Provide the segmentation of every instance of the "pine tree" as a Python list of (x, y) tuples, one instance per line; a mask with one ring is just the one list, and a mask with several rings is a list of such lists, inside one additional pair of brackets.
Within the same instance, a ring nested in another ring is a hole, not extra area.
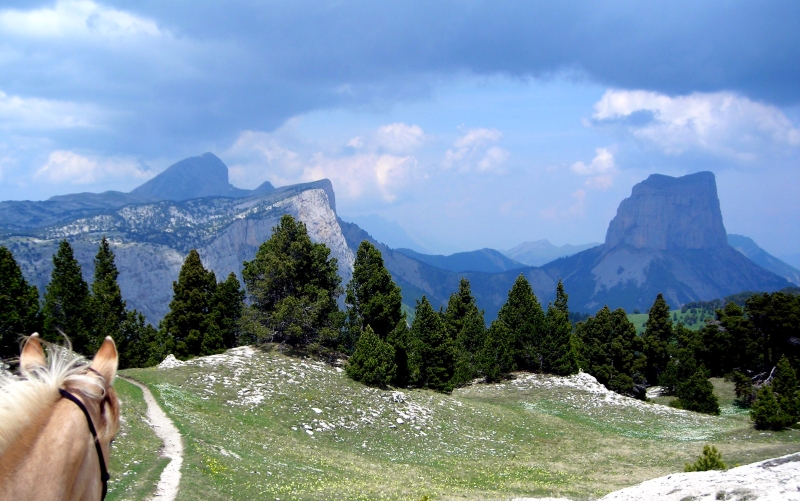
[(101, 240), (94, 262), (94, 278), (91, 288), (92, 294), (91, 298), (92, 330), (91, 342), (88, 348), (91, 352), (95, 352), (100, 346), (105, 336), (110, 336), (119, 342), (120, 338), (120, 327), (126, 316), (126, 304), (122, 297), (121, 291), (117, 281), (119, 273), (115, 263), (114, 255), (105, 236)]
[[(212, 321), (218, 327), (221, 343), (216, 350), (229, 349), (235, 347), (240, 344), (240, 321), (243, 311), (245, 294), (238, 279), (232, 271), (225, 280), (218, 283), (212, 298)], [(218, 344), (209, 342), (207, 345), (209, 350), (211, 344)]]
[(770, 429), (778, 431), (784, 429), (784, 421), (781, 415), (781, 410), (779, 405), (770, 386), (765, 384), (758, 392), (750, 411), (750, 416), (753, 421), (757, 429)]
[(678, 384), (677, 392), (678, 400), (681, 408), (692, 411), (715, 415), (719, 415), (720, 411), (717, 398), (713, 391), (713, 386), (707, 377), (706, 371), (702, 368), (699, 369), (687, 380)]
[(483, 348), (486, 330), (483, 311), (479, 310), (467, 279), (462, 278), (457, 292), (451, 295), (444, 313), (443, 318), (450, 339), (454, 341), (457, 352), (453, 380), (453, 385), (457, 387), (467, 383), (479, 375), (480, 369), (477, 360), (477, 355)]
[(479, 358), (481, 364), (482, 370), (487, 382), (498, 382), (508, 377), (510, 373), (514, 370), (514, 351), (512, 343), (513, 337), (511, 330), (507, 327), (503, 321), (498, 319), (492, 322), (488, 330), (487, 330), (483, 348), (480, 353)]
[(394, 350), (395, 371), (391, 383), (397, 387), (405, 387), (409, 384), (410, 376), (409, 346), (411, 344), (409, 331), (404, 314), (397, 326), (388, 335), (386, 341)]
[(626, 395), (631, 395), (633, 391), (633, 383), (641, 381), (643, 368), (643, 357), (640, 353), (642, 348), (642, 339), (637, 336), (635, 326), (628, 321), (625, 311), (621, 309), (611, 311), (606, 305), (592, 317), (578, 324), (575, 331), (575, 336), (580, 342), (582, 352), (581, 357), (585, 362), (584, 370), (593, 376), (602, 384), (613, 391)]
[(345, 302), (349, 306), (348, 313), (348, 324), (353, 326), (357, 333), (363, 330), (368, 324), (373, 330), (382, 340), (386, 339), (390, 331), (396, 328), (402, 317), (402, 298), (400, 288), (395, 285), (391, 275), (384, 265), (381, 252), (368, 241), (363, 240), (357, 251), (354, 263), (353, 277), (347, 285)]
[(507, 300), (498, 313), (498, 319), (502, 321), (510, 333), (514, 360), (511, 370), (543, 370), (543, 355), (541, 351), (544, 317), (544, 312), (529, 283), (523, 274), (520, 274), (509, 292)]
[(798, 382), (796, 374), (788, 359), (784, 354), (779, 361), (771, 385), (774, 394), (781, 410), (780, 418), (784, 426), (790, 426), (798, 421), (800, 414), (800, 401), (798, 401)]
[(247, 310), (245, 324), (250, 333), (265, 341), (278, 341), (298, 345), (331, 345), (337, 342), (339, 331), (344, 322), (343, 314), (338, 310), (337, 298), (342, 294), (337, 260), (330, 257), (330, 249), (323, 243), (311, 243), (305, 224), (288, 215), (284, 215), (268, 240), (261, 245), (252, 261), (244, 262), (242, 275), (251, 305)]
[(357, 341), (355, 351), (348, 361), (346, 368), (346, 372), (350, 378), (369, 386), (385, 387), (393, 378), (396, 367), (394, 361), (394, 349), (386, 342), (381, 340), (368, 324)]
[(643, 337), (644, 343), (644, 353), (647, 358), (647, 365), (645, 371), (645, 376), (652, 385), (658, 381), (658, 377), (666, 368), (669, 358), (669, 345), (672, 338), (672, 321), (669, 312), (669, 307), (660, 292), (650, 310)]
[(410, 341), (410, 347), (409, 362), (411, 383), (421, 387), (427, 387), (438, 391), (449, 392), (453, 389), (452, 380), (456, 353), (455, 344), (448, 335), (440, 314), (434, 310), (424, 295), (421, 300), (417, 302), (415, 318), (412, 324), (409, 335)]
[(38, 291), (36, 287), (28, 284), (25, 280), (19, 267), (12, 254), (6, 247), (0, 246), (0, 359), (14, 357), (19, 355), (19, 347), (17, 341), (21, 335), (28, 335), (41, 329), (41, 318)]
[(90, 354), (92, 323), (92, 313), (89, 286), (83, 279), (80, 265), (74, 257), (72, 246), (64, 239), (53, 259), (54, 266), (50, 282), (46, 288), (43, 311), (44, 321), (44, 338), (51, 341), (58, 341), (63, 333), (68, 336), (75, 351), (84, 354)]
[(568, 297), (564, 290), (561, 280), (558, 281), (555, 303), (549, 304), (543, 325), (543, 333), (541, 350), (543, 366), (543, 370), (550, 373), (560, 375), (569, 375), (578, 372), (577, 355), (573, 349), (572, 334), (572, 324), (569, 319)]
[(119, 355), (119, 368), (148, 367), (156, 365), (167, 355), (163, 334), (146, 322), (143, 314), (137, 311), (127, 311), (119, 330), (119, 339), (114, 339), (117, 343)]
[(178, 281), (173, 282), (173, 299), (169, 305), (170, 310), (162, 321), (162, 328), (167, 338), (168, 349), (173, 352), (180, 358), (201, 355), (203, 351), (203, 337), (212, 322), (211, 314), (213, 305), (213, 297), (217, 283), (214, 273), (205, 269), (197, 251), (192, 249), (187, 256), (180, 271)]

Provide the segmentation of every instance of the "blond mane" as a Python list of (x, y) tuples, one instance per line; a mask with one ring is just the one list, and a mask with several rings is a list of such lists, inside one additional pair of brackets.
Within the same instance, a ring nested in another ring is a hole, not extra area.
[[(65, 346), (42, 341), (47, 357), (47, 365), (28, 370), (20, 367), (20, 375), (14, 375), (5, 371), (0, 371), (0, 456), (12, 444), (32, 421), (43, 413), (50, 411), (60, 398), (59, 389), (68, 389), (74, 392), (78, 392), (87, 399), (98, 400), (106, 397), (105, 382), (97, 374), (86, 375), (91, 362), (72, 351), (68, 339)], [(96, 423), (98, 433), (102, 436), (115, 433), (113, 420), (106, 419), (104, 423)]]

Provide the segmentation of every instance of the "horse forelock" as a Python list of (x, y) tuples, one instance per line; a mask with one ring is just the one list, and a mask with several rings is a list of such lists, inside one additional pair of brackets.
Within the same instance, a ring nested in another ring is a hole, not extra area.
[(32, 422), (36, 422), (43, 413), (52, 412), (55, 404), (60, 398), (59, 389), (64, 389), (80, 394), (86, 402), (93, 401), (99, 405), (101, 422), (94, 423), (100, 440), (108, 440), (116, 434), (119, 428), (119, 405), (113, 388), (98, 374), (87, 372), (91, 362), (72, 352), (70, 348), (42, 341), (47, 353), (47, 365), (28, 369), (20, 368), (20, 376), (4, 373), (0, 374), (0, 457), (8, 448)]

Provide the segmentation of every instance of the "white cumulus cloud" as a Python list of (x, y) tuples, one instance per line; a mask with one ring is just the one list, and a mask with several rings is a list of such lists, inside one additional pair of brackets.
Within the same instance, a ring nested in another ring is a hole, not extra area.
[(23, 129), (57, 129), (96, 126), (104, 114), (94, 106), (76, 103), (36, 98), (26, 98), (19, 96), (13, 96), (0, 91), (0, 128), (16, 131)]
[(777, 107), (757, 102), (730, 92), (700, 93), (673, 97), (653, 92), (638, 90), (608, 90), (594, 106), (593, 120), (599, 124), (619, 124), (626, 128), (634, 138), (651, 143), (668, 155), (678, 155), (693, 149), (743, 161), (754, 161), (764, 155), (779, 154), (795, 150), (800, 146), (800, 129)]
[(588, 177), (585, 183), (588, 188), (606, 189), (612, 186), (614, 177), (617, 172), (613, 154), (608, 148), (597, 148), (595, 156), (588, 165), (581, 161), (573, 163), (570, 168), (573, 172), (579, 175)]
[(494, 144), (502, 139), (502, 133), (496, 129), (477, 128), (469, 130), (455, 141), (452, 148), (446, 151), (442, 164), (445, 169), (454, 168), (462, 172), (474, 171), (481, 172), (492, 172), (496, 173), (503, 172), (506, 162), (510, 155), (508, 151)]
[(130, 160), (91, 158), (66, 150), (57, 150), (50, 153), (47, 162), (38, 169), (33, 176), (36, 181), (62, 184), (67, 183), (75, 185), (90, 184), (111, 180), (128, 179), (146, 180), (152, 177), (155, 173), (141, 168), (137, 162)]

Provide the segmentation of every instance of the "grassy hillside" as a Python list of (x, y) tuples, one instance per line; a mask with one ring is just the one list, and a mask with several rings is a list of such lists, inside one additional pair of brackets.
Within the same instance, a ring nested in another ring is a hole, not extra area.
[[(694, 331), (698, 330), (705, 326), (705, 319), (715, 319), (713, 311), (698, 309), (688, 309), (684, 312), (680, 309), (670, 311), (670, 316), (674, 323), (682, 322), (687, 329)], [(645, 329), (644, 325), (650, 316), (646, 313), (640, 314), (628, 314), (627, 317), (629, 321), (635, 325), (638, 334), (643, 333)]]
[[(520, 374), (517, 379), (496, 385), (477, 384), (446, 395), (423, 390), (388, 391), (364, 387), (348, 379), (341, 369), (310, 360), (244, 347), (168, 369), (135, 369), (122, 372), (148, 385), (183, 434), (186, 450), (179, 500), (276, 499), (420, 499), (424, 494), (433, 499), (506, 499), (518, 496), (561, 495), (583, 500), (657, 476), (678, 471), (697, 456), (706, 442), (716, 444), (730, 464), (745, 463), (800, 450), (800, 429), (778, 433), (753, 431), (746, 415), (725, 398), (722, 417), (705, 416), (610, 394), (585, 375), (562, 378)], [(723, 392), (731, 393), (727, 383), (717, 382)]]

